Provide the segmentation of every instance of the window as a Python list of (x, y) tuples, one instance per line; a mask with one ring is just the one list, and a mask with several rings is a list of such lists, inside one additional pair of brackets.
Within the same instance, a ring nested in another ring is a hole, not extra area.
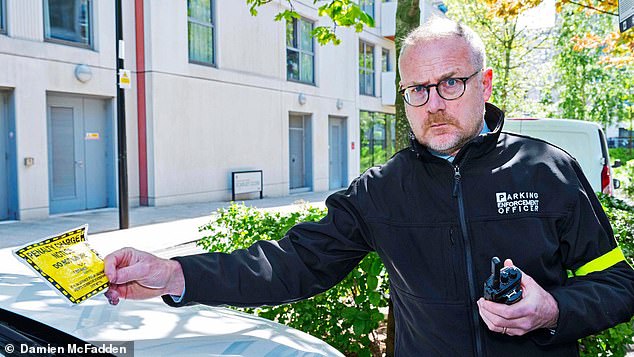
[(361, 142), (360, 163), (361, 173), (369, 168), (375, 166), (385, 163), (395, 152), (396, 145), (395, 134), (395, 115), (393, 114), (360, 111), (360, 130)]
[(314, 84), (314, 60), (313, 39), (311, 35), (313, 28), (313, 24), (305, 19), (293, 19), (293, 22), (287, 22), (287, 29), (286, 33), (287, 43), (287, 79)]
[(374, 0), (360, 0), (359, 4), (362, 10), (366, 13), (373, 18), (374, 18)]
[(6, 9), (5, 0), (0, 0), (0, 33), (6, 33), (6, 23), (5, 19)]
[(391, 70), (391, 68), (389, 60), (389, 50), (387, 49), (382, 49), (382, 72), (390, 72)]
[(374, 96), (374, 46), (360, 40), (359, 47), (359, 88), (360, 94)]
[(91, 14), (92, 0), (44, 0), (45, 22), (45, 39), (86, 47), (91, 47), (91, 33), (92, 29), (91, 22)]
[(188, 0), (188, 35), (189, 61), (195, 63), (213, 65), (215, 64), (214, 42), (213, 5), (212, 0)]

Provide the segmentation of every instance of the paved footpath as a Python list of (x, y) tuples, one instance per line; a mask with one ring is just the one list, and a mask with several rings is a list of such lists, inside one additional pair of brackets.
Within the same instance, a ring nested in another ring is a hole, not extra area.
[[(158, 248), (167, 248), (194, 241), (204, 236), (197, 229), (211, 220), (213, 214), (220, 208), (229, 206), (231, 202), (207, 202), (154, 207), (131, 207), (129, 216), (130, 228), (125, 230), (119, 230), (118, 209), (114, 208), (95, 210), (77, 213), (51, 216), (47, 219), (23, 221), (7, 221), (0, 222), (0, 248), (13, 247), (37, 240), (84, 225), (88, 223), (88, 240), (92, 236), (98, 236), (110, 240), (133, 241), (134, 237), (152, 235), (153, 252)], [(279, 197), (249, 200), (244, 202), (247, 206), (265, 209), (276, 210), (294, 210), (300, 202), (323, 206), (325, 200), (331, 192), (310, 192)]]

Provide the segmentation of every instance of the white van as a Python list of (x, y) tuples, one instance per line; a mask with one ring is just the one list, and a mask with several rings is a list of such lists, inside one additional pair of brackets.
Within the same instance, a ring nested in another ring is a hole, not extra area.
[(595, 192), (601, 192), (612, 195), (614, 188), (618, 188), (620, 184), (617, 180), (612, 180), (612, 174), (606, 138), (601, 127), (597, 123), (578, 120), (523, 118), (519, 119), (505, 119), (503, 130), (541, 139), (551, 143), (563, 149), (577, 159), (583, 171)]

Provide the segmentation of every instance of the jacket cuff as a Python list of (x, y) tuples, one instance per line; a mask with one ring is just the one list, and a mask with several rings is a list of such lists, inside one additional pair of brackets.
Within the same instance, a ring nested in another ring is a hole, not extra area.
[(567, 342), (576, 341), (577, 339), (571, 331), (575, 331), (575, 326), (567, 326), (572, 319), (569, 318), (566, 308), (567, 307), (565, 293), (559, 288), (549, 291), (557, 303), (559, 312), (556, 328), (544, 328), (536, 330), (531, 337), (537, 345), (545, 346)]
[(166, 304), (173, 307), (180, 307), (192, 304), (192, 299), (189, 293), (193, 289), (187, 289), (188, 281), (192, 281), (192, 278), (190, 276), (190, 270), (186, 259), (182, 259), (185, 257), (175, 257), (171, 259), (179, 262), (183, 271), (185, 283), (185, 287), (183, 291), (182, 295), (178, 296), (174, 295), (166, 295), (160, 296)]

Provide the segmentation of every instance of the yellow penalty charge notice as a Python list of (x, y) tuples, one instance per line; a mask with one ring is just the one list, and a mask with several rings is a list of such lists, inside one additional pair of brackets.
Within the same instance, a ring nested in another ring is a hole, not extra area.
[(108, 288), (108, 280), (104, 273), (104, 263), (100, 256), (89, 246), (86, 240), (87, 225), (31, 243), (14, 251), (15, 255), (45, 279), (52, 288), (72, 304), (78, 304)]

